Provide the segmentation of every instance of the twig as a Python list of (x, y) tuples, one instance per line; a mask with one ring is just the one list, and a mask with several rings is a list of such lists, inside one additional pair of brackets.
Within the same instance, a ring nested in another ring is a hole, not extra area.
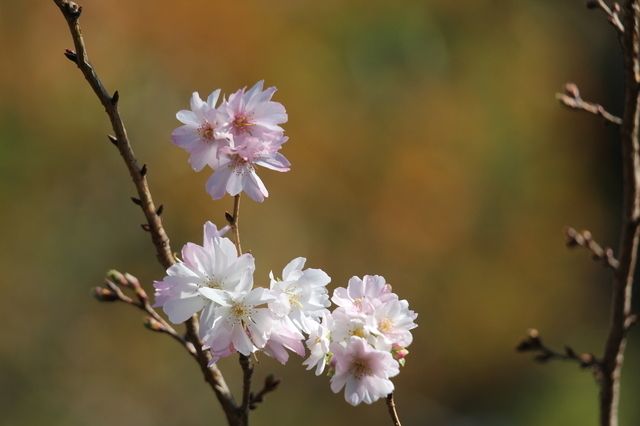
[(603, 11), (607, 17), (608, 20), (621, 34), (625, 32), (624, 26), (620, 19), (619, 15), (620, 11), (620, 7), (618, 3), (614, 1), (613, 7), (609, 7), (604, 0), (589, 0), (587, 3), (587, 7), (591, 9), (599, 9)]
[[(238, 415), (243, 423), (243, 424), (248, 425), (249, 412), (251, 408), (251, 381), (253, 373), (253, 368), (251, 358), (240, 353), (239, 358), (239, 363), (243, 372), (243, 383), (242, 400), (241, 404), (238, 408)], [(233, 213), (230, 214), (226, 212), (225, 216), (229, 224), (234, 235), (235, 244), (238, 254), (242, 254), (239, 226), (239, 215), (241, 194), (234, 195)]]
[(640, 0), (625, 0), (624, 9), (624, 26), (625, 30), (622, 40), (625, 76), (625, 99), (624, 116), (621, 131), (623, 198), (623, 215), (619, 251), (619, 266), (614, 277), (610, 324), (602, 361), (602, 379), (600, 383), (600, 426), (618, 426), (618, 409), (620, 390), (620, 380), (629, 323), (633, 315), (631, 311), (632, 294), (640, 237), (640, 119), (640, 75), (639, 52), (640, 38), (639, 34)]
[(593, 354), (589, 353), (577, 353), (570, 346), (565, 346), (563, 352), (551, 349), (545, 345), (536, 329), (529, 329), (527, 337), (520, 342), (516, 348), (517, 352), (531, 352), (535, 354), (534, 359), (536, 362), (543, 363), (556, 360), (576, 362), (582, 369), (590, 368), (594, 370), (594, 373), (598, 373), (600, 367), (599, 362)]
[(280, 383), (280, 380), (276, 379), (271, 373), (265, 379), (264, 386), (259, 392), (255, 394), (251, 393), (250, 396), (249, 409), (254, 410), (257, 406), (257, 404), (261, 403), (266, 395), (267, 394), (273, 391), (275, 391)]
[[(137, 278), (129, 274), (123, 274), (115, 270), (108, 273), (108, 277), (105, 281), (105, 287), (96, 287), (94, 293), (97, 299), (101, 301), (119, 301), (135, 307), (149, 315), (145, 324), (150, 330), (167, 334), (186, 348), (189, 353), (195, 357), (196, 351), (193, 345), (182, 337), (176, 330), (161, 317), (149, 303), (146, 293), (140, 284)], [(125, 294), (121, 287), (132, 289), (136, 295), (135, 300)]]
[(239, 214), (241, 194), (239, 194), (234, 197), (233, 213), (225, 212), (225, 217), (230, 226), (233, 233), (236, 247), (239, 255), (243, 253), (242, 252), (239, 229)]
[[(82, 8), (74, 2), (67, 0), (53, 0), (62, 13), (68, 24), (75, 48), (75, 52), (67, 50), (64, 55), (76, 64), (103, 106), (110, 120), (115, 136), (108, 137), (118, 149), (126, 165), (137, 190), (140, 206), (148, 222), (143, 225), (143, 229), (148, 230), (155, 246), (158, 259), (165, 269), (176, 262), (171, 250), (168, 237), (162, 225), (161, 219), (154, 204), (146, 179), (147, 171), (147, 165), (140, 167), (130, 144), (125, 127), (118, 109), (119, 94), (116, 90), (112, 96), (106, 89), (89, 61), (79, 23), (79, 18), (82, 12)], [(186, 322), (186, 331), (185, 339), (193, 344), (196, 351), (196, 357), (206, 381), (210, 384), (223, 408), (229, 424), (235, 424), (236, 418), (235, 403), (221, 373), (215, 365), (208, 367), (209, 358), (206, 352), (201, 350), (202, 345), (197, 333), (197, 321), (195, 316)]]
[(386, 402), (388, 410), (388, 412), (391, 418), (392, 422), (394, 426), (401, 426), (401, 423), (398, 416), (395, 404), (394, 395), (393, 393), (389, 393), (386, 398)]
[(606, 111), (602, 105), (585, 101), (581, 97), (578, 87), (573, 83), (567, 83), (564, 89), (564, 93), (557, 93), (556, 97), (562, 104), (571, 109), (584, 111), (601, 117), (605, 120), (606, 123), (610, 123), (618, 126), (622, 124), (622, 119)]
[(567, 246), (571, 248), (579, 246), (584, 248), (590, 251), (594, 260), (601, 261), (604, 265), (609, 267), (614, 270), (618, 269), (619, 265), (619, 261), (615, 257), (612, 249), (608, 247), (604, 248), (595, 241), (593, 240), (591, 232), (584, 230), (579, 232), (570, 226), (565, 229), (566, 241)]

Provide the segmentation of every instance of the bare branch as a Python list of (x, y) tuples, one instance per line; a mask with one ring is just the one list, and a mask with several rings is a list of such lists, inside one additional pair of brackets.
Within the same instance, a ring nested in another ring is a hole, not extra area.
[(613, 124), (618, 126), (622, 124), (622, 119), (606, 111), (602, 105), (584, 101), (581, 97), (578, 87), (573, 83), (567, 83), (564, 89), (564, 93), (557, 93), (556, 97), (562, 104), (571, 109), (584, 111), (601, 117), (604, 119), (605, 123)]
[[(113, 95), (106, 89), (89, 61), (78, 19), (82, 12), (82, 7), (69, 0), (53, 0), (60, 10), (67, 22), (76, 51), (65, 50), (65, 56), (77, 65), (107, 113), (115, 136), (109, 136), (110, 141), (117, 147), (125, 163), (136, 188), (140, 206), (148, 222), (141, 227), (150, 233), (159, 261), (166, 269), (176, 262), (171, 250), (168, 237), (163, 227), (158, 210), (153, 201), (146, 178), (147, 172), (147, 165), (139, 166), (131, 145), (122, 119), (118, 110), (119, 92), (115, 91)], [(208, 352), (202, 351), (202, 345), (197, 332), (197, 318), (195, 315), (185, 323), (187, 332), (184, 339), (191, 343), (196, 351), (196, 358), (206, 381), (210, 384), (223, 408), (229, 424), (235, 424), (237, 420), (236, 406), (232, 395), (221, 373), (215, 365), (208, 366), (210, 359)], [(156, 317), (151, 317), (160, 323)]]
[(576, 362), (582, 368), (590, 368), (597, 372), (600, 368), (598, 360), (593, 354), (587, 353), (578, 354), (570, 346), (565, 346), (562, 352), (547, 347), (543, 342), (537, 329), (529, 329), (527, 337), (520, 342), (516, 348), (517, 352), (531, 352), (535, 354), (534, 358), (535, 362), (544, 363), (555, 360)]
[[(108, 273), (108, 277), (105, 281), (105, 287), (97, 287), (95, 290), (96, 297), (101, 301), (119, 301), (129, 305), (133, 306), (146, 313), (148, 317), (145, 324), (150, 330), (167, 334), (182, 345), (187, 350), (190, 355), (195, 357), (196, 353), (195, 349), (192, 343), (187, 341), (169, 324), (161, 317), (149, 303), (146, 293), (136, 278), (129, 274), (123, 274), (117, 271), (113, 270)], [(135, 299), (126, 295), (122, 288), (129, 289), (135, 293)]]
[(622, 46), (624, 62), (625, 90), (625, 101), (623, 123), (621, 129), (622, 171), (623, 193), (623, 215), (618, 253), (619, 266), (614, 275), (612, 294), (610, 324), (601, 364), (602, 376), (600, 382), (600, 426), (618, 426), (618, 408), (620, 396), (620, 381), (628, 328), (632, 322), (632, 297), (640, 240), (640, 65), (639, 61), (640, 39), (640, 0), (625, 0), (623, 17), (625, 31), (622, 38)]
[(620, 34), (624, 33), (624, 26), (619, 17), (620, 11), (620, 5), (616, 2), (613, 3), (613, 7), (609, 7), (607, 3), (603, 0), (588, 0), (587, 3), (587, 7), (591, 9), (598, 9), (604, 12), (608, 20), (611, 24)]
[(593, 240), (591, 232), (584, 230), (579, 232), (570, 226), (565, 229), (566, 241), (567, 246), (571, 248), (579, 246), (584, 248), (590, 251), (594, 260), (601, 261), (604, 265), (609, 267), (614, 270), (618, 269), (619, 265), (619, 261), (615, 257), (611, 248), (607, 247), (603, 248), (597, 242)]
[(280, 383), (280, 380), (277, 379), (271, 374), (265, 378), (265, 381), (263, 387), (259, 392), (255, 394), (251, 393), (250, 396), (249, 409), (253, 410), (257, 408), (257, 404), (261, 403), (266, 395), (271, 392), (276, 390)]

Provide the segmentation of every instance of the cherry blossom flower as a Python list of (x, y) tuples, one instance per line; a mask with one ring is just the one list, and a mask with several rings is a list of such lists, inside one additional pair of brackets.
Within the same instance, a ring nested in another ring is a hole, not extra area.
[(315, 375), (318, 376), (323, 372), (327, 364), (330, 354), (331, 332), (333, 328), (333, 319), (332, 315), (328, 313), (324, 313), (321, 318), (311, 329), (309, 333), (309, 337), (306, 342), (306, 345), (310, 352), (309, 356), (303, 363), (307, 368), (309, 370), (315, 367)]
[(247, 254), (238, 256), (235, 246), (232, 241), (219, 235), (227, 229), (219, 230), (212, 223), (208, 222), (204, 225), (204, 246), (188, 243), (182, 249), (182, 260), (167, 269), (167, 275), (163, 280), (154, 282), (156, 301), (155, 306), (161, 306), (172, 323), (181, 323), (211, 303), (203, 291), (210, 288), (221, 289), (232, 292), (242, 292), (251, 289), (253, 282), (253, 273), (255, 268), (253, 255)]
[(190, 154), (189, 161), (195, 171), (200, 171), (207, 165), (214, 168), (218, 165), (220, 158), (220, 149), (230, 144), (231, 134), (223, 129), (223, 116), (215, 106), (220, 94), (219, 89), (211, 93), (206, 102), (201, 99), (198, 92), (193, 92), (191, 100), (191, 110), (181, 110), (176, 115), (177, 119), (184, 124), (173, 131), (172, 136), (174, 143)]
[(268, 133), (282, 134), (283, 130), (279, 125), (286, 122), (288, 118), (284, 106), (280, 103), (270, 100), (276, 91), (276, 87), (270, 87), (263, 91), (263, 81), (259, 81), (247, 91), (245, 87), (230, 95), (229, 100), (221, 105), (220, 112), (225, 123), (225, 129), (233, 135), (236, 143), (242, 143), (243, 137), (252, 136), (261, 139)]
[(286, 364), (289, 357), (288, 351), (292, 351), (300, 356), (305, 356), (305, 350), (303, 342), (304, 337), (298, 329), (288, 317), (283, 317), (274, 320), (271, 333), (268, 341), (263, 350), (268, 355), (276, 359), (282, 364)]
[(391, 300), (377, 307), (373, 315), (376, 322), (376, 333), (382, 337), (376, 346), (379, 350), (385, 348), (389, 351), (392, 346), (407, 347), (412, 343), (412, 335), (410, 331), (416, 327), (415, 319), (417, 318), (417, 314), (409, 309), (407, 300)]
[(348, 340), (353, 336), (359, 337), (365, 340), (371, 344), (375, 344), (377, 332), (377, 325), (375, 319), (372, 315), (368, 315), (341, 307), (337, 307), (332, 313), (333, 322), (332, 335), (332, 342), (344, 342)]
[(345, 345), (333, 343), (331, 347), (333, 354), (332, 363), (334, 364), (335, 372), (331, 379), (331, 388), (334, 393), (338, 393), (341, 389), (345, 388), (344, 396), (348, 403), (355, 406), (362, 402), (370, 404), (394, 391), (394, 384), (388, 379), (395, 376), (400, 372), (398, 362), (394, 360), (390, 352), (377, 350), (368, 345), (364, 339), (357, 337), (351, 337)]
[(214, 173), (207, 182), (206, 189), (213, 199), (220, 199), (227, 193), (234, 196), (244, 191), (253, 201), (262, 202), (269, 194), (267, 189), (255, 170), (256, 165), (282, 172), (290, 171), (290, 163), (283, 155), (278, 152), (288, 138), (280, 134), (265, 133), (262, 137), (248, 136), (243, 138), (239, 141), (235, 141), (235, 145), (224, 149), (218, 165)]
[(212, 327), (204, 333), (203, 342), (203, 349), (209, 349), (212, 355), (212, 363), (216, 363), (219, 359), (237, 352), (247, 356), (259, 349), (264, 348), (271, 335), (274, 319), (266, 304), (273, 299), (268, 289), (258, 288), (243, 292), (234, 292), (213, 288), (202, 288), (201, 291), (203, 295), (211, 300), (217, 305), (213, 313), (214, 318)]
[(330, 306), (326, 285), (332, 280), (325, 272), (319, 269), (303, 269), (306, 261), (304, 257), (298, 257), (289, 262), (282, 271), (282, 280), (275, 279), (273, 273), (269, 273), (271, 281), (270, 287), (276, 300), (269, 305), (270, 309), (279, 316), (286, 316), (291, 319), (297, 328), (307, 334), (323, 313), (328, 312), (326, 308)]
[(397, 299), (397, 295), (391, 291), (391, 286), (385, 281), (384, 277), (376, 275), (366, 275), (361, 279), (355, 276), (349, 280), (347, 288), (340, 287), (335, 289), (333, 296), (331, 300), (337, 305), (353, 311), (365, 313), (372, 313), (376, 307), (390, 300)]

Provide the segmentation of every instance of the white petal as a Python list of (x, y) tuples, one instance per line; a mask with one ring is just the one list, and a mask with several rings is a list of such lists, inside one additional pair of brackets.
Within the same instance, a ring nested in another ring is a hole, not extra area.
[(201, 295), (212, 301), (217, 304), (223, 306), (229, 306), (229, 298), (226, 292), (222, 290), (206, 287), (201, 287), (198, 291)]
[(192, 111), (186, 110), (180, 110), (176, 115), (177, 119), (184, 124), (199, 127), (201, 123), (198, 119), (197, 115)]
[(190, 297), (185, 298), (173, 299), (166, 302), (163, 308), (172, 323), (177, 324), (181, 323), (185, 321), (201, 309), (203, 308), (206, 302), (199, 296), (195, 295)]
[(214, 174), (209, 178), (206, 184), (206, 190), (213, 199), (216, 200), (220, 199), (225, 196), (227, 183), (232, 173), (233, 169), (228, 166), (223, 166), (215, 170)]
[(209, 95), (207, 99), (207, 103), (210, 107), (215, 108), (215, 107), (221, 91), (220, 89), (216, 89)]
[(268, 191), (262, 181), (256, 173), (255, 170), (251, 170), (249, 173), (245, 174), (244, 181), (244, 189), (248, 196), (253, 200), (257, 202), (263, 202), (265, 198), (269, 195)]
[(283, 270), (283, 275), (282, 279), (286, 281), (290, 279), (289, 277), (292, 272), (297, 271), (301, 271), (305, 264), (307, 258), (299, 257), (292, 260), (287, 264)]

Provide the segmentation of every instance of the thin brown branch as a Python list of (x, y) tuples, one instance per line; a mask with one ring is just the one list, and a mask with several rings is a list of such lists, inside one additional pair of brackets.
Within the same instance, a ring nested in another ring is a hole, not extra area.
[(239, 214), (241, 194), (239, 194), (234, 197), (233, 213), (226, 212), (225, 215), (227, 221), (231, 227), (234, 237), (236, 247), (239, 255), (242, 254), (242, 250), (240, 238), (239, 225)]
[[(77, 65), (107, 113), (115, 136), (108, 137), (118, 149), (123, 159), (136, 188), (141, 208), (148, 223), (143, 224), (143, 229), (149, 231), (156, 250), (157, 258), (165, 269), (176, 263), (171, 250), (168, 237), (163, 227), (160, 215), (161, 211), (155, 205), (151, 195), (146, 177), (148, 170), (146, 165), (139, 166), (118, 109), (119, 94), (117, 90), (112, 96), (105, 87), (90, 63), (82, 35), (79, 20), (82, 10), (80, 6), (70, 0), (53, 0), (60, 10), (67, 22), (72, 39), (75, 47), (75, 51), (67, 50), (64, 55)], [(186, 331), (185, 340), (193, 345), (196, 351), (196, 357), (206, 381), (211, 385), (226, 414), (229, 424), (235, 424), (237, 420), (234, 401), (221, 373), (215, 365), (208, 367), (208, 353), (201, 350), (202, 345), (197, 333), (197, 320), (195, 316), (186, 322)], [(152, 318), (157, 321), (156, 317)]]
[(251, 404), (251, 382), (254, 368), (253, 367), (250, 357), (240, 354), (239, 357), (239, 362), (241, 366), (243, 373), (243, 386), (242, 401), (241, 406), (239, 410), (241, 416), (245, 418), (245, 419), (248, 424), (248, 417)]
[[(254, 368), (250, 357), (239, 353), (239, 363), (243, 372), (243, 383), (242, 400), (240, 405), (238, 408), (238, 415), (243, 425), (248, 425), (249, 418), (249, 414), (251, 407), (251, 382)], [(229, 224), (234, 235), (235, 244), (238, 254), (241, 255), (242, 251), (239, 226), (239, 218), (241, 194), (237, 194), (234, 198), (233, 213), (230, 214), (226, 212), (225, 216)]]
[(569, 248), (578, 247), (582, 247), (586, 249), (590, 252), (593, 259), (601, 262), (615, 271), (619, 266), (619, 262), (615, 257), (611, 248), (607, 247), (603, 247), (596, 242), (593, 238), (591, 232), (586, 230), (578, 231), (571, 227), (565, 228), (566, 243)]
[(623, 197), (623, 216), (619, 249), (619, 266), (614, 276), (612, 295), (610, 324), (602, 361), (602, 379), (600, 383), (600, 426), (618, 426), (618, 409), (620, 393), (620, 380), (628, 328), (632, 322), (633, 315), (631, 311), (632, 293), (636, 267), (640, 237), (640, 116), (640, 75), (639, 52), (640, 38), (639, 31), (640, 9), (640, 0), (625, 0), (623, 17), (625, 31), (622, 38), (625, 78), (625, 102), (623, 122), (621, 132)]
[(394, 395), (395, 394), (391, 393), (387, 395), (386, 399), (386, 403), (390, 417), (394, 426), (401, 426), (401, 423), (398, 416), (396, 407), (395, 402)]
[(258, 404), (263, 402), (264, 398), (267, 394), (276, 390), (280, 383), (280, 380), (276, 379), (271, 373), (265, 379), (263, 387), (260, 391), (255, 394), (251, 392), (250, 397), (249, 408), (252, 410), (256, 409)]
[(533, 353), (535, 362), (544, 363), (557, 360), (574, 362), (584, 369), (588, 368), (592, 369), (594, 373), (598, 373), (600, 367), (599, 362), (593, 354), (589, 353), (578, 353), (568, 346), (564, 346), (564, 351), (559, 351), (552, 349), (544, 344), (537, 329), (530, 329), (526, 338), (521, 341), (515, 349), (519, 352)]
[(573, 83), (566, 83), (563, 93), (557, 93), (556, 98), (565, 106), (571, 109), (584, 111), (601, 117), (607, 123), (613, 124), (618, 126), (622, 124), (622, 119), (606, 111), (602, 105), (585, 101), (581, 97), (578, 87)]
[[(137, 278), (129, 274), (123, 274), (117, 271), (110, 271), (103, 287), (97, 287), (95, 290), (95, 296), (101, 301), (119, 301), (132, 306), (146, 313), (148, 317), (145, 324), (149, 330), (163, 333), (168, 335), (185, 347), (189, 354), (195, 357), (196, 351), (193, 345), (185, 339), (168, 323), (161, 317), (149, 303), (146, 293), (140, 284)], [(136, 297), (132, 298), (125, 294), (122, 288), (132, 290)]]
[(602, 11), (607, 17), (607, 19), (614, 28), (620, 33), (624, 33), (624, 26), (620, 19), (620, 7), (618, 3), (614, 2), (612, 7), (609, 7), (607, 3), (603, 0), (589, 0), (587, 3), (587, 7), (591, 9), (598, 9)]

